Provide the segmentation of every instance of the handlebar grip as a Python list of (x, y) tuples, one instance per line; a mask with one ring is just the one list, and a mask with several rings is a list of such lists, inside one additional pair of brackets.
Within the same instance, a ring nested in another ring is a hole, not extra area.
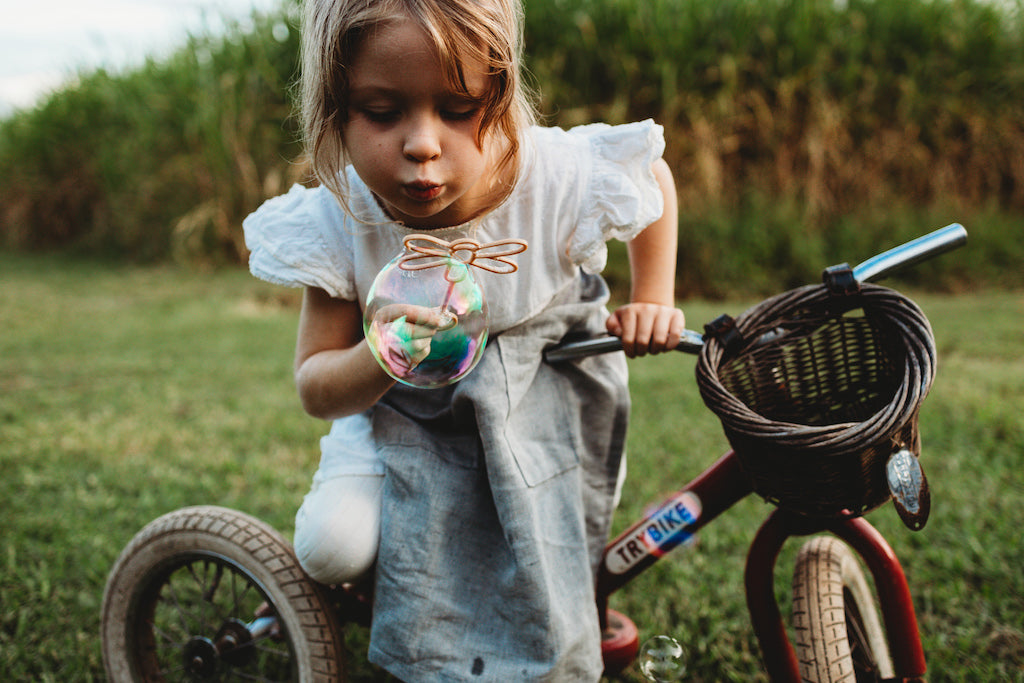
[(853, 270), (853, 277), (861, 283), (877, 280), (897, 271), (964, 245), (967, 240), (967, 233), (964, 227), (957, 222), (879, 254), (857, 265)]
[[(545, 350), (544, 357), (546, 362), (552, 363), (578, 359), (583, 357), (622, 350), (622, 343), (620, 338), (608, 335), (604, 336), (563, 343)], [(696, 355), (703, 345), (703, 339), (700, 333), (690, 330), (684, 330), (680, 341), (675, 350)]]

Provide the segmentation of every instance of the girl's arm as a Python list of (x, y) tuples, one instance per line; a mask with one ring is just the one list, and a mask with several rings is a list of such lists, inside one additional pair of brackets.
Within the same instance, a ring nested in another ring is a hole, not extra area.
[(664, 197), (663, 215), (628, 243), (632, 285), (630, 303), (617, 309), (607, 321), (608, 332), (621, 337), (626, 355), (632, 357), (674, 349), (679, 342), (685, 323), (683, 312), (675, 306), (674, 295), (678, 218), (678, 209), (673, 177), (667, 164), (660, 158), (652, 167)]
[(379, 366), (363, 338), (362, 327), (362, 313), (358, 303), (333, 298), (323, 290), (316, 288), (307, 288), (304, 295), (299, 324), (295, 361), (295, 376), (299, 394), (304, 408), (311, 415), (325, 419), (332, 419), (362, 412), (377, 402), (395, 382)]

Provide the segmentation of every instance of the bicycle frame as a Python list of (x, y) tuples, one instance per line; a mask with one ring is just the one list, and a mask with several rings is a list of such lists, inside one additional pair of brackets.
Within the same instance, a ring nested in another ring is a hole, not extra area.
[[(915, 613), (906, 578), (898, 559), (882, 535), (864, 517), (832, 519), (807, 517), (776, 508), (771, 512), (754, 537), (748, 552), (745, 575), (747, 605), (766, 671), (772, 681), (800, 683), (800, 677), (796, 654), (787, 634), (774, 592), (774, 568), (780, 550), (789, 538), (828, 531), (842, 539), (858, 553), (872, 573), (879, 596), (897, 680), (918, 681), (924, 676), (926, 665)], [(636, 522), (607, 545), (599, 570), (597, 588), (597, 601), (604, 628), (609, 597), (739, 501), (753, 492), (734, 453), (729, 451), (697, 477), (665, 500), (662, 505)]]
[[(776, 508), (758, 530), (749, 548), (745, 572), (745, 586), (748, 609), (766, 670), (772, 681), (801, 681), (795, 651), (788, 637), (774, 593), (774, 570), (779, 551), (789, 538), (828, 531), (842, 539), (861, 557), (874, 578), (897, 680), (910, 682), (923, 680), (926, 665), (916, 617), (904, 570), (884, 537), (863, 517), (811, 518)], [(598, 574), (597, 601), (603, 629), (608, 626), (608, 597), (743, 498), (753, 492), (734, 452), (729, 452), (606, 546)], [(853, 280), (858, 283), (879, 280), (894, 272), (964, 245), (967, 231), (955, 223), (863, 261), (851, 270)], [(553, 362), (622, 349), (620, 341), (612, 336), (564, 344), (545, 353), (546, 360)], [(676, 349), (692, 354), (701, 353), (702, 336), (687, 329)]]

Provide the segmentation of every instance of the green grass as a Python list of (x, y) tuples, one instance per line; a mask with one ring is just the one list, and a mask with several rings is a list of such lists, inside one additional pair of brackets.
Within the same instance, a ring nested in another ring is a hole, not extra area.
[[(51, 256), (0, 255), (0, 500), (0, 669), (8, 680), (76, 682), (103, 679), (97, 631), (104, 579), (119, 551), (142, 525), (160, 514), (187, 504), (216, 503), (252, 512), (290, 535), (293, 514), (318, 460), (317, 440), (326, 426), (302, 414), (291, 382), (291, 352), (297, 318), (296, 293), (259, 283), (244, 273), (127, 267)], [(916, 297), (934, 323), (940, 354), (939, 379), (922, 412), (923, 460), (933, 491), (933, 515), (923, 532), (910, 533), (886, 507), (869, 517), (891, 541), (907, 570), (924, 637), (930, 681), (1024, 680), (1024, 583), (1020, 523), (1024, 516), (1024, 394), (1024, 336), (1020, 335), (1024, 293), (990, 290), (947, 297), (931, 294)], [(613, 598), (613, 604), (635, 618), (643, 638), (666, 633), (686, 644), (693, 681), (763, 681), (742, 597), (742, 565), (745, 550), (767, 506), (750, 497), (702, 532), (698, 546), (670, 555)], [(630, 474), (617, 523), (621, 529), (647, 505), (697, 473), (722, 451), (725, 443), (714, 417), (702, 406), (693, 379), (694, 359), (678, 354), (632, 362), (635, 414), (630, 443)], [(721, 312), (739, 313), (745, 302), (685, 302), (693, 329)], [(778, 588), (784, 594), (794, 548), (787, 547), (780, 561)], [(634, 670), (627, 680), (643, 680)]]

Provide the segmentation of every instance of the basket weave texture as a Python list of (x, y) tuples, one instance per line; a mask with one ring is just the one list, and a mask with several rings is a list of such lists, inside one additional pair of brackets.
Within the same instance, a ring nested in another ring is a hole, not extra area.
[(832, 295), (823, 284), (788, 291), (753, 307), (734, 320), (742, 342), (727, 345), (717, 337), (706, 338), (697, 366), (697, 378), (703, 401), (718, 416), (731, 445), (758, 494), (781, 507), (814, 516), (859, 516), (889, 500), (884, 466), (891, 454), (902, 447), (920, 455), (917, 412), (935, 377), (936, 355), (931, 327), (918, 305), (889, 288), (865, 284), (857, 294)]

